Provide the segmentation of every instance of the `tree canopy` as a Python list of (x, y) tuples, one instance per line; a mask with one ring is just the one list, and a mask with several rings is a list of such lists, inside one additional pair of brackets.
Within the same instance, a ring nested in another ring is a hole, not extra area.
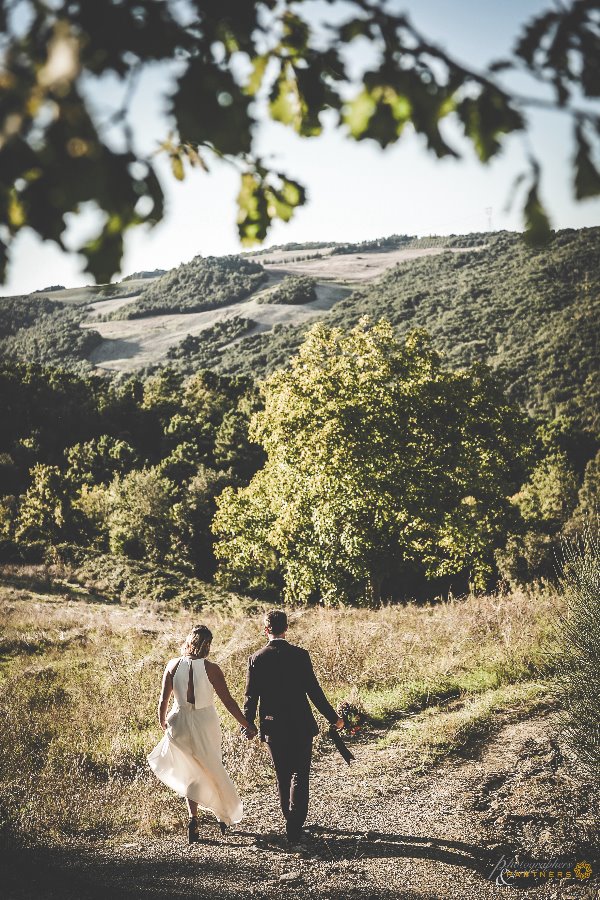
[(249, 436), (264, 447), (268, 460), (245, 488), (227, 487), (219, 498), (213, 529), (219, 541), (214, 548), (232, 582), (249, 589), (283, 584), (287, 600), (331, 602), (378, 601), (381, 596), (403, 596), (411, 591), (410, 578), (417, 572), (429, 578), (467, 573), (471, 583), (481, 588), (493, 570), (493, 546), (502, 539), (510, 512), (509, 496), (522, 481), (529, 426), (516, 407), (508, 403), (488, 370), (480, 366), (456, 373), (445, 369), (424, 332), (414, 332), (402, 343), (395, 338), (390, 324), (382, 320), (374, 326), (365, 318), (348, 333), (319, 323), (312, 328), (289, 368), (275, 372), (263, 385), (265, 409), (254, 414)]
[[(407, 16), (385, 8), (378, 0), (346, 0), (347, 17), (324, 25), (314, 19), (314, 5), (290, 0), (251, 2), (236, 0), (73, 0), (0, 0), (2, 71), (0, 78), (0, 272), (4, 272), (12, 239), (26, 226), (64, 249), (65, 215), (92, 201), (104, 215), (98, 231), (77, 250), (85, 256), (88, 269), (98, 281), (108, 281), (121, 264), (124, 233), (134, 225), (159, 222), (164, 214), (163, 190), (157, 176), (155, 158), (137, 147), (128, 115), (139, 72), (158, 62), (176, 64), (177, 76), (173, 83), (165, 79), (164, 99), (173, 133), (161, 143), (176, 179), (184, 179), (186, 166), (208, 166), (213, 158), (226, 159), (240, 170), (238, 230), (243, 243), (261, 242), (274, 218), (287, 221), (306, 199), (304, 187), (254, 153), (255, 123), (265, 114), (306, 138), (320, 134), (323, 113), (330, 110), (336, 125), (354, 140), (373, 139), (383, 148), (397, 142), (409, 125), (425, 139), (428, 150), (438, 158), (459, 155), (444, 131), (444, 120), (453, 117), (483, 163), (495, 157), (509, 133), (529, 133), (528, 111), (536, 106), (561, 110), (570, 116), (577, 149), (571, 172), (576, 199), (600, 194), (600, 175), (594, 161), (600, 118), (592, 103), (600, 94), (598, 0), (577, 0), (552, 6), (522, 26), (510, 56), (478, 72), (460, 63), (416, 30)], [(523, 190), (525, 224), (533, 242), (545, 239), (550, 225), (539, 195), (540, 164), (527, 149), (529, 164), (514, 187)], [(109, 73), (123, 85), (123, 105), (102, 119), (92, 100), (94, 84)], [(547, 98), (522, 96), (502, 85), (502, 72), (525, 72), (545, 89)], [(378, 61), (357, 78), (345, 49), (359, 39), (372, 46)]]

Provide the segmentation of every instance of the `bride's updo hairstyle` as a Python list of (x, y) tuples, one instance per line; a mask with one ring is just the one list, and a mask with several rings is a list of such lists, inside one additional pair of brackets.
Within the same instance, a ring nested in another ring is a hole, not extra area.
[(210, 630), (204, 625), (198, 625), (191, 630), (181, 648), (182, 655), (187, 656), (196, 656), (204, 658), (208, 655), (213, 636)]

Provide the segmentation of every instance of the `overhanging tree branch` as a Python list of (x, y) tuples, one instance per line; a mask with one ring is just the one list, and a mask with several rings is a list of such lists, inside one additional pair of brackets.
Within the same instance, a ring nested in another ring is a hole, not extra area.
[[(438, 157), (459, 155), (439, 128), (445, 119), (456, 119), (482, 163), (498, 154), (510, 133), (528, 134), (527, 109), (561, 110), (571, 117), (577, 150), (570, 175), (577, 200), (600, 194), (600, 176), (597, 163), (600, 117), (594, 107), (584, 108), (581, 99), (595, 104), (600, 94), (600, 2), (581, 0), (547, 10), (522, 27), (511, 56), (481, 72), (461, 64), (421, 34), (404, 14), (394, 14), (367, 0), (348, 0), (348, 20), (320, 29), (300, 1), (191, 0), (191, 17), (176, 0), (66, 0), (50, 5), (43, 0), (0, 0), (0, 19), (5, 35), (0, 50), (0, 271), (3, 275), (12, 241), (25, 226), (62, 247), (66, 213), (77, 212), (84, 202), (94, 201), (106, 219), (95, 237), (79, 249), (97, 280), (108, 281), (121, 264), (124, 232), (138, 224), (156, 224), (163, 216), (163, 190), (157, 176), (155, 158), (137, 152), (127, 117), (137, 76), (150, 64), (179, 62), (177, 80), (165, 88), (172, 134), (159, 147), (169, 157), (174, 178), (184, 179), (186, 165), (203, 165), (209, 155), (241, 162), (238, 229), (242, 243), (262, 242), (275, 218), (287, 221), (306, 199), (303, 186), (253, 159), (254, 131), (262, 114), (308, 138), (322, 132), (321, 113), (335, 111), (338, 127), (355, 140), (373, 139), (383, 148), (397, 143), (408, 125), (425, 138), (429, 150)], [(108, 120), (99, 121), (82, 86), (109, 72), (126, 82), (123, 101)], [(525, 175), (529, 181), (523, 209), (527, 235), (533, 243), (547, 240), (550, 225), (539, 196), (539, 162), (534, 161)], [(364, 72), (358, 89), (340, 50), (360, 36), (382, 50), (380, 61), (372, 71)], [(524, 71), (555, 94), (551, 99), (531, 97), (507, 89), (499, 80), (502, 72)], [(120, 127), (126, 152), (113, 147), (110, 131)], [(22, 22), (32, 18), (26, 34)]]

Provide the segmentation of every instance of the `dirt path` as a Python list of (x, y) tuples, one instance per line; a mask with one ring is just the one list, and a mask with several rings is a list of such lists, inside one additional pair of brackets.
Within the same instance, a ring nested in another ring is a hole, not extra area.
[(508, 710), (492, 737), (465, 756), (420, 773), (407, 767), (402, 751), (394, 747), (380, 748), (376, 734), (363, 739), (355, 748), (357, 761), (349, 770), (332, 750), (319, 755), (315, 761), (309, 818), (310, 850), (301, 854), (289, 852), (278, 834), (267, 833), (281, 827), (273, 790), (245, 797), (246, 815), (243, 824), (222, 840), (207, 818), (204, 843), (187, 847), (182, 834), (152, 840), (133, 838), (128, 843), (73, 844), (57, 849), (12, 853), (2, 878), (5, 900), (95, 900), (99, 898), (257, 898), (399, 900), (486, 900), (524, 892), (547, 898), (600, 898), (598, 879), (522, 879), (509, 887), (495, 883), (508, 859), (530, 869), (533, 859), (556, 868), (556, 859), (590, 862), (595, 875), (600, 861), (586, 843), (586, 824), (593, 823), (594, 802), (589, 788), (573, 779), (573, 765), (557, 741), (556, 722), (551, 711), (519, 720), (520, 713)]

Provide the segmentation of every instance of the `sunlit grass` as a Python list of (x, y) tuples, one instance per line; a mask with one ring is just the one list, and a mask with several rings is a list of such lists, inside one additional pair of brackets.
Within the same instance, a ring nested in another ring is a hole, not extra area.
[(378, 743), (379, 748), (394, 746), (409, 753), (414, 764), (421, 767), (438, 761), (451, 754), (461, 753), (477, 739), (482, 737), (494, 727), (497, 715), (510, 709), (513, 714), (528, 714), (547, 707), (549, 700), (549, 685), (544, 682), (523, 682), (516, 684), (509, 684), (477, 694), (465, 697), (463, 702), (456, 708), (447, 710), (432, 707), (389, 731)]

